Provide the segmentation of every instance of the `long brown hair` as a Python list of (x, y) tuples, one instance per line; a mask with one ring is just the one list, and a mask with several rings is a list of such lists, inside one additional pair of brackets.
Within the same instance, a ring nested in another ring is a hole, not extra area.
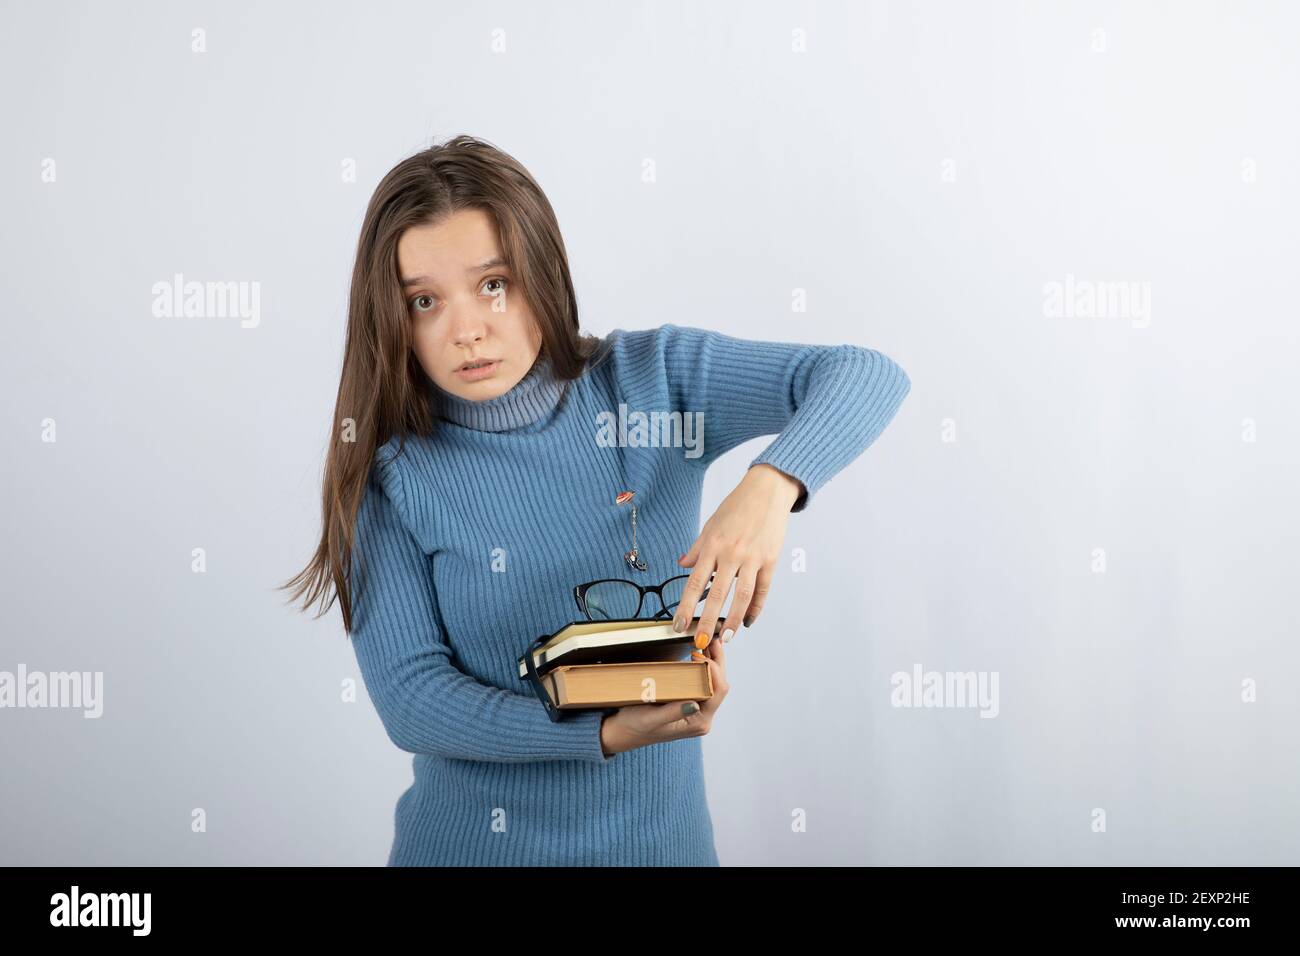
[(437, 422), (428, 403), (428, 378), (412, 350), (409, 314), (398, 276), (397, 244), (404, 231), (414, 225), (433, 224), (464, 208), (484, 209), (495, 222), (502, 253), (516, 279), (515, 292), (523, 295), (540, 327), (543, 350), (559, 379), (572, 379), (603, 358), (602, 339), (580, 333), (577, 303), (562, 236), (552, 207), (537, 183), (517, 160), (482, 139), (462, 134), (403, 160), (384, 176), (370, 199), (362, 225), (351, 282), (343, 361), (323, 479), (321, 539), (308, 566), (278, 588), (291, 590), (290, 602), (302, 597), (304, 611), (319, 602), (322, 617), (338, 598), (346, 632), (352, 630), (351, 574), (354, 526), (376, 453), (391, 437), (399, 437), (399, 452), (409, 434), (429, 434)]

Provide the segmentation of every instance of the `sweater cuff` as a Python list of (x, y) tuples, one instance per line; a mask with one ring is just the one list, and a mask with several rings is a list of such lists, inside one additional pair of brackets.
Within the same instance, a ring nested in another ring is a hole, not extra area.
[(582, 710), (562, 713), (558, 721), (547, 720), (554, 735), (544, 745), (558, 754), (570, 753), (572, 759), (594, 762), (604, 762), (611, 758), (605, 755), (601, 742), (601, 728), (605, 711), (601, 710)]
[(555, 726), (564, 727), (566, 723), (573, 736), (574, 757), (580, 760), (603, 762), (613, 758), (604, 756), (604, 749), (601, 745), (601, 725), (604, 721), (605, 710), (579, 710), (574, 713), (563, 714)]
[(837, 355), (844, 357), (841, 377), (833, 380), (835, 391), (821, 393), (806, 400), (788, 424), (750, 465), (767, 464), (802, 483), (804, 490), (791, 508), (792, 513), (803, 512), (817, 492), (835, 475), (873, 443), (893, 417), (910, 389), (910, 379), (896, 363), (879, 352), (853, 346), (841, 346), (836, 349)]

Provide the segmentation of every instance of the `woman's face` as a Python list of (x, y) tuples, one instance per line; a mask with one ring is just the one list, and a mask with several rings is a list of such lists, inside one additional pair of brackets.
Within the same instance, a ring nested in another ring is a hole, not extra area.
[[(503, 395), (527, 374), (542, 347), (540, 329), (503, 259), (493, 219), (482, 209), (464, 209), (449, 215), (436, 224), (409, 227), (399, 238), (397, 252), (399, 275), (411, 323), (414, 352), (429, 378), (444, 391), (475, 402)], [(491, 361), (490, 365), (471, 372), (464, 369), (466, 362)]]

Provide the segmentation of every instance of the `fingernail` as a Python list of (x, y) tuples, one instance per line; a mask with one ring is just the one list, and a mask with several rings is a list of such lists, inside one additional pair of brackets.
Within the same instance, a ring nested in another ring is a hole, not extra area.
[(750, 627), (753, 622), (753, 618), (746, 617), (743, 621), (743, 626), (747, 628)]
[(682, 704), (682, 710), (683, 716), (688, 716), (692, 715), (700, 710), (700, 708), (698, 704), (692, 701)]
[(707, 647), (711, 640), (711, 636), (702, 629), (696, 636), (694, 641), (696, 648), (701, 649)]
[(676, 618), (674, 621), (674, 629), (679, 632), (684, 632), (686, 629), (686, 623), (684, 619), (680, 618)]
[(734, 633), (734, 629), (728, 628), (723, 631), (722, 638), (723, 642), (729, 642), (732, 637)]
[(692, 660), (699, 661), (705, 661), (706, 657), (699, 651), (692, 651), (691, 656)]

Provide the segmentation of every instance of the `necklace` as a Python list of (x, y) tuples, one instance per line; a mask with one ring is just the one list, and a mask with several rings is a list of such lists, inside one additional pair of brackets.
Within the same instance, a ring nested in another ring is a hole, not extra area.
[[(648, 569), (645, 561), (640, 557), (637, 547), (637, 512), (635, 504), (632, 504), (631, 511), (632, 537), (632, 548), (623, 555), (625, 561), (631, 569), (644, 572)], [(624, 491), (617, 494), (615, 500), (616, 506), (631, 502), (635, 492), (631, 491)]]

